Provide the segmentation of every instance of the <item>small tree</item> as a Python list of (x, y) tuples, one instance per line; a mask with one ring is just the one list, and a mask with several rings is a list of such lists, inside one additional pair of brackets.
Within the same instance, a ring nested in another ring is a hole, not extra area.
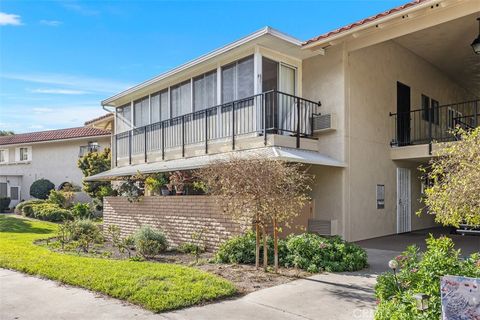
[(455, 130), (455, 135), (460, 137), (459, 141), (447, 144), (437, 152), (436, 157), (431, 160), (429, 168), (421, 168), (425, 173), (426, 177), (434, 183), (425, 190), (425, 203), (430, 214), (435, 214), (435, 221), (444, 225), (450, 225), (458, 227), (460, 223), (464, 223), (476, 226), (480, 226), (480, 127), (472, 131), (467, 131), (460, 129)]
[(275, 269), (278, 270), (278, 232), (280, 223), (288, 224), (290, 220), (299, 214), (308, 198), (306, 192), (310, 189), (309, 184), (311, 178), (301, 169), (300, 165), (290, 164), (280, 161), (268, 159), (246, 159), (232, 158), (228, 161), (216, 162), (195, 172), (195, 176), (202, 180), (206, 185), (208, 192), (216, 197), (220, 205), (224, 208), (225, 212), (229, 214), (235, 219), (247, 225), (254, 224), (256, 237), (256, 267), (259, 268), (260, 252), (260, 230), (263, 236), (264, 268), (268, 265), (267, 252), (267, 233), (269, 225), (273, 227), (275, 258)]
[[(109, 148), (105, 148), (102, 152), (90, 152), (88, 153), (78, 160), (78, 166), (83, 173), (84, 177), (88, 177), (108, 170), (111, 168), (111, 153)], [(104, 196), (108, 195), (113, 192), (110, 182), (100, 181), (83, 181), (83, 189), (88, 195), (94, 199), (96, 199), (101, 203)]]

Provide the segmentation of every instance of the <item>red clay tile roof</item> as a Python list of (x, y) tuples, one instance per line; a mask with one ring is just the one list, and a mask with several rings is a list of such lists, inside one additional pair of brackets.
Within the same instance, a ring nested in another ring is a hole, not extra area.
[(333, 35), (341, 33), (355, 28), (365, 24), (387, 16), (394, 13), (413, 7), (422, 3), (431, 0), (415, 0), (389, 10), (361, 20), (340, 28), (318, 36), (308, 40), (302, 44), (305, 45), (315, 42), (319, 40), (327, 38)]
[(96, 118), (86, 121), (84, 124), (86, 126), (100, 120), (106, 119), (110, 117), (113, 117), (113, 113), (108, 113), (106, 114), (105, 114)]
[(95, 128), (85, 127), (79, 127), (75, 128), (71, 128), (28, 133), (16, 134), (8, 136), (0, 136), (0, 145), (22, 144), (23, 143), (38, 142), (56, 140), (61, 140), (85, 137), (98, 136), (107, 136), (111, 134), (109, 131), (104, 130)]

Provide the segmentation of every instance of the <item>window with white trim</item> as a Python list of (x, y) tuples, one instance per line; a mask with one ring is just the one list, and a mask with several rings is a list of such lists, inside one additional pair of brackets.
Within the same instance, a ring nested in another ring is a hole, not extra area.
[(192, 112), (191, 107), (191, 79), (170, 88), (171, 108), (171, 114), (172, 118), (186, 114)]
[(222, 103), (230, 102), (236, 100), (248, 97), (254, 95), (254, 64), (253, 55), (248, 57), (234, 62), (226, 66), (222, 67)]
[(131, 129), (131, 107), (130, 103), (116, 109), (116, 133), (119, 133), (127, 131)]
[(0, 163), (7, 163), (8, 161), (8, 149), (0, 149)]
[(19, 150), (19, 161), (29, 161), (30, 159), (29, 152), (29, 148), (27, 147), (20, 147)]
[(193, 101), (194, 111), (202, 110), (216, 105), (217, 87), (217, 71), (212, 71), (193, 78)]
[(134, 126), (137, 127), (141, 127), (146, 125), (149, 124), (149, 98), (148, 96), (134, 102)]

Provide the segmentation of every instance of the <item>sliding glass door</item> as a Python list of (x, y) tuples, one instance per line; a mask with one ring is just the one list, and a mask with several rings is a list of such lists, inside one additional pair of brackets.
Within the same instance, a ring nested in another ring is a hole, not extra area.
[(266, 117), (267, 130), (273, 131), (277, 133), (287, 133), (292, 130), (296, 120), (295, 111), (295, 100), (292, 96), (296, 94), (296, 69), (286, 64), (262, 57), (262, 92), (268, 92), (273, 90), (282, 92), (277, 95), (267, 93), (265, 97)]

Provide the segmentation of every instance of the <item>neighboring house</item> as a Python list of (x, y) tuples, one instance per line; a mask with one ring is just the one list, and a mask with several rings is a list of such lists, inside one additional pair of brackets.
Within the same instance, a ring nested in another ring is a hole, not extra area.
[(479, 119), (480, 77), (480, 55), (475, 54), (470, 44), (478, 35), (479, 0), (452, 1), (448, 0), (419, 0), (360, 21), (304, 42), (268, 27), (131, 88), (103, 101), (102, 106), (113, 108), (116, 113), (113, 142), (113, 169), (95, 176), (90, 180), (108, 180), (141, 172), (157, 172), (195, 168), (231, 154), (261, 156), (309, 164), (309, 172), (317, 176), (311, 194), (314, 201), (311, 228), (316, 226), (351, 241), (426, 228), (434, 225), (432, 216), (418, 216), (414, 213), (423, 206), (420, 200), (423, 186), (417, 166), (427, 164), (438, 144), (431, 142), (455, 140), (447, 131), (456, 125), (468, 128), (477, 126)]
[(55, 184), (57, 189), (65, 183), (73, 183), (73, 185), (81, 187), (83, 175), (77, 164), (79, 158), (87, 152), (101, 150), (110, 146), (111, 131), (90, 127), (73, 128), (18, 134), (0, 137), (0, 197), (11, 197), (11, 207), (15, 206), (19, 201), (31, 198), (30, 194), (30, 187), (33, 182), (42, 178), (48, 179)]

